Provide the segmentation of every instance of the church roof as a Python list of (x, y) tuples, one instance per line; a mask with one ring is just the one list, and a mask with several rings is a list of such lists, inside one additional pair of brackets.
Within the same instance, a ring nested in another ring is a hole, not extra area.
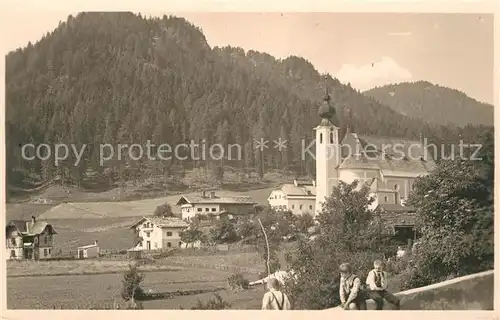
[(345, 157), (339, 167), (339, 169), (372, 169), (381, 170), (382, 174), (388, 176), (408, 176), (409, 173), (416, 176), (429, 172), (435, 167), (435, 161), (424, 152), (424, 145), (419, 141), (386, 137), (377, 137), (360, 135), (353, 133), (347, 133), (342, 142), (343, 148), (343, 156)]

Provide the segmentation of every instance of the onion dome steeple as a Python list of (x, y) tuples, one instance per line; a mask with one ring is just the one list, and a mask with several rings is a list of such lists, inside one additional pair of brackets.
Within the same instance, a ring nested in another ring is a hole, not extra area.
[[(328, 87), (325, 83), (325, 96), (324, 96), (322, 105), (319, 107), (318, 114), (322, 119), (320, 125), (321, 126), (328, 126), (332, 125), (339, 126), (339, 124), (336, 115), (336, 110), (334, 106), (333, 106), (331, 102), (331, 98), (328, 89)], [(326, 81), (326, 76), (325, 79)]]

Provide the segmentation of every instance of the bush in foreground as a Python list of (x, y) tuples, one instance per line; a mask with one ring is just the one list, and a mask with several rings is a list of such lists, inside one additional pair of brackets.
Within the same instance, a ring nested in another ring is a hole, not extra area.
[(249, 283), (249, 281), (243, 277), (243, 275), (238, 273), (238, 274), (231, 275), (228, 279), (228, 285), (231, 291), (236, 292), (248, 289)]
[(140, 285), (144, 279), (144, 275), (140, 274), (136, 265), (129, 265), (129, 270), (125, 271), (124, 278), (121, 283), (123, 284), (121, 294), (122, 298), (126, 301), (130, 301), (130, 300), (134, 301), (143, 297), (144, 296), (144, 292)]
[[(218, 310), (229, 309), (231, 306), (231, 304), (223, 300), (221, 296), (217, 293), (214, 293), (214, 298), (209, 299), (208, 301), (204, 302), (198, 299), (197, 303), (195, 306), (191, 307), (191, 310)], [(185, 309), (181, 307), (180, 307), (180, 309)]]

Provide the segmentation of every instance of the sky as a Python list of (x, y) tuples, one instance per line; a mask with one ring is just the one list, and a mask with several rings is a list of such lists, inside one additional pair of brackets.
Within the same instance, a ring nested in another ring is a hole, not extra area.
[[(350, 83), (353, 87), (362, 91), (378, 86), (399, 82), (423, 80), (462, 91), (474, 99), (493, 104), (494, 30), (492, 14), (466, 13), (356, 13), (331, 12), (311, 13), (295, 12), (291, 13), (267, 12), (189, 12), (169, 12), (156, 10), (140, 12), (144, 15), (160, 16), (171, 14), (183, 17), (202, 29), (210, 46), (238, 46), (244, 49), (265, 52), (279, 58), (285, 58), (291, 55), (301, 56), (310, 61), (320, 73), (327, 72), (344, 83)], [(20, 7), (3, 14), (2, 20), (7, 18), (14, 26), (2, 37), (3, 47), (8, 51), (24, 46), (30, 41), (35, 42), (45, 33), (56, 28), (60, 20), (66, 20), (68, 15), (77, 13), (70, 10), (28, 10)], [(16, 21), (28, 21), (31, 23), (16, 23)]]

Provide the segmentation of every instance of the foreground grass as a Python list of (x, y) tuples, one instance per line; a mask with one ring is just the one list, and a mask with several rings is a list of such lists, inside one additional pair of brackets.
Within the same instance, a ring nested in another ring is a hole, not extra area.
[[(26, 277), (7, 277), (7, 308), (12, 309), (50, 309), (55, 308), (72, 309), (81, 308), (88, 309), (93, 306), (113, 305), (114, 301), (121, 301), (120, 292), (122, 284), (123, 274), (92, 275), (81, 275)], [(197, 269), (186, 269), (147, 273), (143, 285), (145, 293), (175, 293), (179, 290), (187, 291), (192, 290), (211, 291), (225, 287), (227, 278), (231, 273), (221, 270)], [(146, 301), (144, 304), (147, 309), (152, 302), (155, 308), (169, 309), (161, 307), (163, 301), (172, 300), (167, 298), (166, 300)], [(185, 305), (186, 309), (192, 305)], [(196, 298), (192, 298), (195, 303)]]

